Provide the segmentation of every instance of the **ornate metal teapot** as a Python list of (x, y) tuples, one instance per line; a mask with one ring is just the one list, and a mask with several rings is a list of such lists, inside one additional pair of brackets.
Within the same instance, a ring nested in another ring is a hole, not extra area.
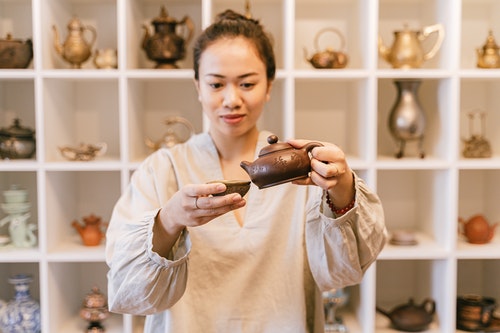
[(20, 119), (16, 118), (11, 126), (7, 128), (0, 128), (0, 158), (9, 159), (25, 159), (30, 158), (34, 155), (36, 148), (35, 131), (30, 128), (21, 126)]
[(27, 39), (25, 42), (19, 39), (13, 39), (11, 34), (7, 34), (6, 39), (0, 39), (0, 68), (24, 68), (28, 67), (33, 57), (33, 47), (31, 39)]
[[(97, 35), (95, 28), (91, 26), (84, 26), (77, 17), (73, 17), (69, 22), (67, 26), (68, 31), (68, 35), (64, 43), (60, 45), (60, 39), (57, 27), (53, 24), (54, 38), (54, 47), (58, 54), (66, 61), (71, 64), (72, 68), (80, 68), (83, 63), (89, 59), (92, 54), (92, 47), (96, 39)], [(89, 42), (84, 37), (85, 31), (88, 31), (92, 34)]]
[(492, 32), (490, 29), (486, 42), (482, 48), (476, 49), (477, 57), (477, 67), (482, 68), (500, 68), (500, 60), (499, 47), (496, 43)]
[[(435, 56), (442, 44), (444, 37), (444, 28), (442, 24), (436, 24), (425, 27), (421, 30), (411, 30), (405, 25), (403, 30), (395, 31), (393, 45), (389, 48), (385, 46), (380, 36), (379, 35), (378, 45), (379, 53), (387, 62), (391, 64), (393, 68), (419, 68), (423, 62), (430, 59)], [(429, 51), (425, 52), (422, 47), (421, 42), (429, 37), (433, 33), (439, 34), (433, 46)]]
[(287, 143), (278, 143), (278, 137), (275, 135), (270, 135), (267, 140), (269, 145), (261, 149), (258, 159), (251, 163), (243, 160), (240, 165), (249, 175), (252, 182), (261, 189), (277, 185), (306, 177), (311, 170), (309, 153), (312, 149), (323, 145), (318, 142), (310, 142), (300, 149), (295, 148)]
[[(149, 29), (146, 25), (142, 25), (145, 31), (142, 44), (142, 47), (145, 51), (148, 58), (157, 63), (156, 68), (168, 69), (177, 68), (176, 62), (184, 58), (186, 51), (186, 46), (193, 37), (194, 27), (194, 22), (186, 15), (180, 22), (169, 16), (164, 6), (161, 6), (160, 16), (152, 20), (155, 31), (154, 35), (150, 37)], [(183, 26), (187, 29), (184, 38), (176, 33), (177, 26)]]
[(333, 47), (328, 47), (323, 51), (317, 51), (319, 48), (318, 44), (319, 37), (326, 32), (333, 32), (339, 37), (341, 44), (340, 50), (344, 50), (345, 46), (345, 41), (344, 37), (340, 31), (334, 28), (324, 28), (317, 33), (315, 37), (314, 42), (315, 47), (317, 52), (310, 58), (308, 60), (307, 52), (304, 48), (304, 55), (305, 59), (313, 65), (313, 67), (321, 69), (334, 69), (347, 67), (346, 66), (348, 62), (348, 57), (346, 53), (342, 51), (335, 51)]
[(182, 143), (188, 140), (194, 133), (194, 128), (190, 122), (186, 119), (182, 117), (178, 116), (168, 117), (164, 122), (167, 127), (167, 131), (160, 140), (156, 141), (156, 142), (147, 137), (145, 138), (145, 142), (148, 147), (153, 150), (156, 150), (160, 148), (170, 148), (177, 144)]

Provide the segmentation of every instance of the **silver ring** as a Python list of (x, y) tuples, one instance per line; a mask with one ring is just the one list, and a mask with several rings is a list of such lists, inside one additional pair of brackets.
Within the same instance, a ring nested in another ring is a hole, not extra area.
[(195, 198), (195, 207), (196, 209), (200, 209), (200, 208), (197, 203), (198, 199), (197, 195)]

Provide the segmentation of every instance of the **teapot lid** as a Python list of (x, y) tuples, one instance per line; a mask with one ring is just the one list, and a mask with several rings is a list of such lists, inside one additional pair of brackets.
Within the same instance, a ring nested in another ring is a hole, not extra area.
[(82, 24), (80, 20), (75, 16), (68, 22), (67, 27), (70, 30), (80, 30), (78, 29), (82, 28)]
[(86, 295), (84, 300), (83, 302), (83, 306), (87, 308), (102, 308), (108, 305), (107, 304), (106, 298), (102, 292), (100, 291), (98, 287), (94, 286), (91, 292)]
[(15, 118), (12, 125), (10, 127), (6, 128), (1, 128), (0, 131), (0, 136), (4, 136), (22, 138), (33, 138), (34, 132), (33, 130), (27, 127), (21, 127), (19, 118)]
[(152, 20), (152, 24), (154, 25), (168, 23), (177, 23), (177, 21), (175, 18), (168, 16), (168, 13), (164, 5), (162, 5), (160, 11), (160, 15)]
[(497, 49), (499, 48), (497, 44), (493, 35), (492, 30), (489, 30), (488, 36), (486, 42), (483, 47), (483, 50), (493, 49)]
[(267, 146), (263, 147), (259, 153), (259, 157), (266, 155), (273, 152), (289, 149), (294, 147), (287, 143), (278, 143), (278, 137), (275, 135), (271, 135), (267, 138), (267, 142), (270, 144)]

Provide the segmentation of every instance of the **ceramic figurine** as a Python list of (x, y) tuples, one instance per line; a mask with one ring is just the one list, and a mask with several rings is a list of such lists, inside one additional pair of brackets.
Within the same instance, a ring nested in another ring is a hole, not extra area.
[[(412, 68), (419, 68), (424, 62), (434, 57), (440, 48), (444, 38), (444, 28), (442, 24), (437, 24), (433, 25), (427, 26), (420, 30), (411, 30), (405, 25), (403, 29), (394, 32), (394, 40), (392, 46), (390, 47), (385, 46), (381, 37), (379, 36), (378, 44), (379, 54), (394, 68), (403, 68), (407, 69)], [(432, 33), (437, 33), (437, 38), (431, 49), (426, 52), (423, 48), (422, 44)]]
[[(92, 48), (97, 36), (97, 33), (94, 27), (87, 25), (83, 25), (81, 21), (77, 17), (73, 17), (69, 22), (67, 26), (68, 32), (68, 36), (63, 44), (60, 43), (60, 39), (57, 27), (53, 24), (54, 38), (54, 46), (57, 53), (67, 62), (71, 65), (71, 68), (80, 69), (83, 63), (87, 61), (92, 54)], [(86, 40), (85, 33), (90, 31), (90, 40)]]
[(8, 280), (10, 284), (14, 285), (15, 293), (14, 299), (13, 299), (7, 303), (0, 300), (0, 331), (6, 333), (36, 333), (41, 332), (41, 316), (39, 303), (32, 298), (30, 294), (29, 284), (33, 281), (31, 275), (21, 274), (11, 276)]
[(36, 225), (27, 222), (31, 215), (29, 211), (32, 205), (27, 200), (27, 190), (21, 188), (16, 185), (12, 185), (8, 190), (4, 191), (3, 195), (7, 202), (0, 203), (1, 209), (9, 215), (0, 220), (0, 227), (8, 223), (9, 223), (9, 232), (10, 240), (15, 247), (33, 247), (37, 242), (37, 238), (34, 232), (37, 228)]

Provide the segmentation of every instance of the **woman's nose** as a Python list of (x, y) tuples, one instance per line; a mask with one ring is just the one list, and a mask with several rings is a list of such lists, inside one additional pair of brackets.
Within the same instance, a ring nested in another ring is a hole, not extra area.
[(229, 85), (228, 85), (225, 90), (223, 102), (223, 106), (226, 108), (235, 109), (241, 106), (241, 98), (236, 87)]

